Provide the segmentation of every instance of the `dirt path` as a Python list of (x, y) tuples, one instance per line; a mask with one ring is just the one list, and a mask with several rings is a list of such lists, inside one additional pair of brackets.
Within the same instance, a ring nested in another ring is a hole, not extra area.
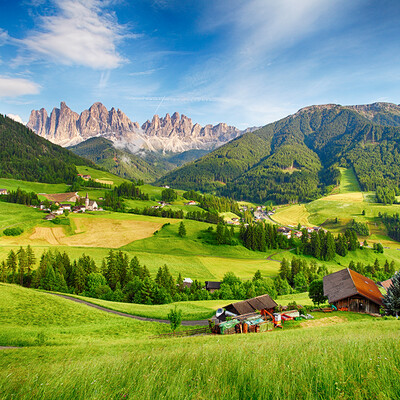
[(295, 249), (296, 248), (290, 248), (292, 249), (288, 249), (277, 252), (272, 254), (266, 258), (267, 260), (281, 263), (281, 260), (273, 259), (272, 257), (276, 256), (277, 255), (285, 252), (289, 252)]
[[(77, 298), (72, 297), (65, 295), (53, 293), (47, 293), (49, 294), (57, 296), (79, 303), (84, 304), (90, 307), (95, 308), (102, 311), (121, 316), (142, 321), (155, 322), (169, 324), (170, 322), (169, 320), (150, 318), (138, 316), (133, 315), (109, 309)], [(186, 326), (208, 326), (208, 320), (194, 320), (192, 321), (182, 321), (181, 325)]]
[(18, 349), (22, 347), (10, 346), (0, 346), (0, 350), (14, 349)]

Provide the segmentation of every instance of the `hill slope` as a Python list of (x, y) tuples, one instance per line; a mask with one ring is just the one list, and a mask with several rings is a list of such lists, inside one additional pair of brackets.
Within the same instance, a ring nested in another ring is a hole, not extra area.
[(90, 139), (75, 146), (70, 147), (69, 150), (78, 155), (86, 158), (110, 172), (116, 175), (129, 179), (141, 179), (145, 181), (153, 181), (161, 176), (165, 171), (164, 169), (153, 166), (143, 159), (125, 150), (115, 148), (112, 141), (101, 137), (96, 137)]
[[(395, 126), (400, 109), (397, 105), (378, 104), (366, 106), (343, 107), (333, 104), (307, 107), (294, 114), (251, 133), (247, 133), (196, 161), (188, 164), (166, 175), (158, 182), (185, 189), (215, 190), (220, 194), (237, 198), (261, 202), (268, 200), (273, 200), (280, 203), (312, 200), (320, 196), (327, 190), (327, 186), (337, 184), (340, 176), (337, 166), (352, 167), (363, 190), (374, 190), (377, 185), (398, 186), (400, 178), (400, 128)], [(381, 124), (370, 121), (379, 120)]]
[(17, 179), (31, 181), (36, 181), (50, 183), (71, 183), (76, 176), (77, 172), (75, 165), (80, 165), (95, 166), (92, 162), (82, 158), (67, 150), (40, 137), (23, 125), (11, 119), (0, 114), (0, 177)]

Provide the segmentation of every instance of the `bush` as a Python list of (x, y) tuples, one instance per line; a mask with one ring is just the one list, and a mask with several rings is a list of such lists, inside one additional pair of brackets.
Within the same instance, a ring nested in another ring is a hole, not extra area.
[(19, 227), (14, 227), (16, 228), (6, 228), (3, 232), (4, 235), (9, 236), (18, 236), (24, 232), (24, 230), (23, 229)]

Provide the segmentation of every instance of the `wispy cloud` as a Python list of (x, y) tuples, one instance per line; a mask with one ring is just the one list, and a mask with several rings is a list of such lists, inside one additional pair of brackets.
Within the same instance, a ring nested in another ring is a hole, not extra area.
[(135, 37), (135, 35), (129, 34), (126, 28), (119, 24), (114, 14), (107, 12), (105, 8), (106, 2), (99, 0), (52, 0), (56, 7), (56, 13), (52, 15), (44, 15), (39, 18), (37, 28), (29, 32), (25, 39), (17, 41), (37, 58), (44, 59), (50, 59), (54, 62), (62, 64), (84, 66), (96, 69), (115, 69), (127, 60), (117, 51), (117, 44), (126, 37)]
[(21, 96), (25, 95), (38, 94), (40, 90), (40, 85), (26, 79), (20, 78), (15, 78), (0, 76), (0, 97), (5, 98), (12, 98)]

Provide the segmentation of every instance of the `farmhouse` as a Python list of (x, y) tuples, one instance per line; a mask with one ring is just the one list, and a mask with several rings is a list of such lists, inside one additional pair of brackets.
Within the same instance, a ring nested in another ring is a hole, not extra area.
[(187, 206), (196, 205), (197, 203), (195, 201), (191, 200), (183, 205)]
[(342, 270), (326, 276), (323, 279), (324, 295), (328, 297), (329, 303), (334, 305), (337, 309), (350, 310), (348, 311), (367, 313), (379, 313), (379, 310), (382, 305), (382, 299), (383, 297), (376, 284), (370, 279), (348, 268)]
[(4, 188), (0, 189), (0, 195), (7, 195), (8, 194), (8, 190), (6, 189), (2, 189)]
[(230, 304), (224, 307), (226, 311), (238, 315), (248, 314), (253, 313), (256, 311), (260, 311), (265, 310), (271, 313), (275, 310), (273, 309), (278, 306), (276, 302), (267, 294), (263, 295), (235, 303)]
[(211, 293), (213, 293), (217, 290), (219, 290), (221, 286), (221, 282), (205, 281), (205, 289)]
[(190, 278), (184, 278), (183, 281), (183, 287), (186, 287), (190, 289), (191, 285), (192, 287), (193, 280)]

